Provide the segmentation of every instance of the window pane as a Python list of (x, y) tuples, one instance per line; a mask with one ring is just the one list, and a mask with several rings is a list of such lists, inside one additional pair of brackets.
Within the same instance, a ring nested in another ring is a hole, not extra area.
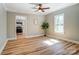
[(60, 15), (56, 15), (54, 19), (55, 23), (54, 21), (55, 27), (55, 32), (62, 33), (64, 33), (64, 14), (58, 14)]
[(64, 17), (62, 16), (64, 15), (60, 15), (59, 18), (60, 24), (63, 24)]

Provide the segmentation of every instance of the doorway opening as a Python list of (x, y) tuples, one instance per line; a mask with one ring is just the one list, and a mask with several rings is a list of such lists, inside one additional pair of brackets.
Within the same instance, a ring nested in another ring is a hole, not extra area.
[(25, 25), (27, 25), (26, 21), (26, 17), (22, 16), (16, 16), (16, 34), (17, 38), (24, 38), (26, 36), (26, 32), (27, 26)]

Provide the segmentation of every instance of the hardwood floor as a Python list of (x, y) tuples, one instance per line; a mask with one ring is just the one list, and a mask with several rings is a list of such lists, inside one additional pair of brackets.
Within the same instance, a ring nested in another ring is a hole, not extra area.
[(2, 55), (78, 55), (79, 53), (79, 44), (77, 44), (70, 42), (65, 41), (57, 39), (50, 38), (41, 36), (42, 37), (31, 38), (25, 39), (27, 38), (19, 38), (16, 40), (8, 41), (8, 42), (2, 53)]

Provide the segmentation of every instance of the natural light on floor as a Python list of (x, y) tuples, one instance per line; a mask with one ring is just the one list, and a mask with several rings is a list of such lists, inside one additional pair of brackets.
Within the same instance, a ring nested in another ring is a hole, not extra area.
[(52, 45), (58, 43), (59, 43), (59, 41), (55, 39), (50, 39), (43, 42), (46, 43), (48, 45)]

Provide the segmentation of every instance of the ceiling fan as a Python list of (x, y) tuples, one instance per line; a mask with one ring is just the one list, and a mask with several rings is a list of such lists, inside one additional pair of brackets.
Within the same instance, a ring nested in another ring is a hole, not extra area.
[(36, 4), (36, 7), (32, 8), (34, 9), (38, 9), (35, 11), (44, 12), (45, 12), (46, 9), (50, 9), (50, 7), (43, 7), (43, 4)]

